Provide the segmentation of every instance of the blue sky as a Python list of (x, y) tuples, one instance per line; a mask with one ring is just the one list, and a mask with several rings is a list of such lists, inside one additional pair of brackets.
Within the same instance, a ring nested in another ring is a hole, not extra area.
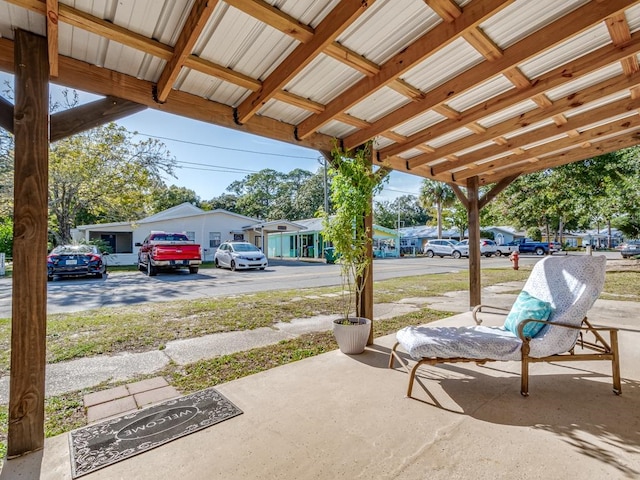
[[(149, 137), (158, 139), (164, 143), (175, 157), (179, 168), (175, 172), (176, 178), (170, 177), (166, 178), (166, 183), (193, 189), (202, 200), (207, 200), (225, 193), (226, 189), (233, 181), (240, 180), (249, 174), (263, 169), (269, 168), (286, 173), (296, 168), (300, 168), (314, 172), (321, 166), (322, 159), (317, 151), (244, 133), (150, 109), (117, 121), (130, 131), (138, 132), (141, 140)], [(375, 200), (392, 200), (398, 196), (408, 194), (418, 195), (422, 178), (393, 171), (383, 191)], [(0, 72), (1, 90), (5, 90), (5, 79), (13, 85), (13, 76)], [(87, 94), (81, 94), (80, 101), (84, 103), (98, 98)], [(59, 94), (60, 88), (52, 86), (52, 98)]]

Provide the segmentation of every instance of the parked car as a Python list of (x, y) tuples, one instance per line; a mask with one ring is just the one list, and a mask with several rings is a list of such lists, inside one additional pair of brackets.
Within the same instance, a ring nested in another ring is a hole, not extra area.
[[(497, 244), (492, 240), (488, 239), (484, 239), (480, 238), (480, 251), (481, 255), (483, 255), (487, 257), (491, 257), (492, 255), (496, 254), (498, 249)], [(465, 245), (468, 251), (469, 242), (468, 238), (459, 242), (460, 245)]]
[(513, 242), (508, 242), (503, 244), (499, 244), (497, 245), (496, 256), (507, 255), (509, 255), (514, 252), (519, 252), (519, 246), (518, 242), (512, 241)]
[(451, 256), (456, 259), (464, 256), (468, 256), (468, 245), (460, 245), (460, 243), (455, 240), (450, 240), (438, 239), (436, 240), (429, 240), (424, 248), (425, 255), (430, 258), (436, 255), (440, 257)]
[(64, 245), (54, 248), (47, 257), (47, 281), (53, 280), (54, 276), (82, 276), (91, 275), (101, 279), (106, 272), (106, 265), (103, 259), (103, 254), (95, 245)]
[(620, 251), (623, 258), (627, 258), (640, 255), (640, 240), (633, 240), (626, 243), (626, 244)]
[(224, 242), (218, 247), (214, 257), (215, 266), (218, 268), (224, 267), (229, 268), (233, 271), (237, 269), (249, 269), (258, 268), (263, 271), (268, 265), (268, 261), (266, 257), (260, 249), (254, 245), (248, 242), (234, 241)]
[(136, 243), (135, 246), (140, 247), (138, 254), (138, 269), (147, 273), (148, 276), (155, 276), (161, 270), (169, 270), (188, 269), (190, 274), (197, 274), (201, 263), (200, 245), (190, 240), (186, 234), (180, 233), (157, 232), (153, 232), (141, 243)]

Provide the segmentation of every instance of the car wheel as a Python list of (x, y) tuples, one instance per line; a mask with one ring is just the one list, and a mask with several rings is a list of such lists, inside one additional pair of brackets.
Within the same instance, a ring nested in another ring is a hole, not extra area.
[(535, 250), (535, 254), (539, 256), (545, 255), (544, 254), (544, 249), (541, 247), (537, 247)]
[(220, 263), (219, 265), (219, 261), (217, 258), (214, 260), (215, 268), (221, 268)]
[(488, 258), (492, 256), (492, 253), (486, 253), (485, 256), (486, 257)]
[(47, 277), (47, 281), (53, 281), (53, 275), (48, 275)]
[(434, 252), (432, 250), (428, 250), (426, 253), (426, 255), (428, 258), (432, 258), (434, 256)]
[(195, 267), (189, 267), (189, 273), (192, 274), (197, 274), (199, 269), (197, 266)]
[(453, 252), (452, 255), (454, 259), (458, 259), (461, 258), (461, 253), (457, 250)]
[(234, 260), (231, 260), (230, 265), (230, 267), (231, 271), (235, 271), (236, 269), (236, 264)]
[(265, 270), (265, 267), (260, 267), (259, 270)]
[(103, 274), (100, 272), (99, 272), (95, 274), (95, 277), (99, 279), (102, 279), (103, 278)]
[(150, 259), (147, 264), (147, 275), (151, 277), (152, 276), (156, 276), (157, 274), (157, 268), (152, 265)]
[(502, 252), (499, 250), (497, 250), (495, 254), (498, 257), (502, 256)]

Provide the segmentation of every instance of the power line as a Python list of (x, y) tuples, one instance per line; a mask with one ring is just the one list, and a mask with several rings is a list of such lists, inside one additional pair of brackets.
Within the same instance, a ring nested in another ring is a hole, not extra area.
[(311, 157), (291, 155), (281, 154), (268, 152), (256, 151), (226, 147), (210, 144), (189, 141), (149, 134), (141, 132), (134, 132), (140, 136), (145, 136), (158, 139), (180, 143), (217, 149), (231, 151), (246, 153), (287, 158), (305, 159), (312, 160), (316, 160), (318, 156)]

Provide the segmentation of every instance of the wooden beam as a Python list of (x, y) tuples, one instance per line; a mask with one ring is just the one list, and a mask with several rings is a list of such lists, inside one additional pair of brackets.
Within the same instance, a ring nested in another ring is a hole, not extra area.
[(458, 5), (451, 0), (424, 0), (426, 4), (446, 22), (452, 22), (456, 19), (462, 15), (462, 11)]
[(604, 121), (612, 117), (612, 112), (619, 114), (626, 112), (630, 112), (640, 109), (640, 99), (632, 100), (628, 98), (618, 100), (570, 117), (564, 125), (559, 126), (555, 124), (542, 126), (536, 129), (523, 134), (514, 136), (499, 143), (482, 148), (458, 157), (458, 160), (439, 164), (432, 167), (435, 175), (439, 174), (449, 170), (458, 168), (488, 159), (497, 155), (506, 154), (513, 150), (542, 141), (547, 138), (563, 134), (567, 134), (576, 129), (580, 129), (592, 124)]
[[(442, 49), (458, 38), (468, 30), (478, 25), (488, 17), (510, 4), (512, 0), (474, 0), (465, 7), (464, 14), (453, 23), (442, 22), (381, 66), (379, 74), (368, 78), (364, 78), (341, 94), (327, 105), (323, 113), (306, 119), (298, 125), (299, 138), (304, 138), (328, 123), (338, 114), (347, 110), (368, 96), (391, 83), (430, 55)], [(353, 143), (351, 149), (365, 142), (361, 142), (357, 144)], [(391, 130), (391, 127), (377, 132)]]
[[(599, 4), (591, 2), (528, 36), (505, 50), (502, 57), (492, 62), (483, 62), (467, 70), (456, 77), (454, 82), (447, 82), (425, 93), (423, 100), (409, 103), (373, 123), (371, 128), (356, 132), (343, 139), (345, 148), (353, 148), (389, 129), (406, 122), (436, 105), (468, 91), (479, 83), (504, 72), (570, 38), (600, 22), (605, 18), (629, 7), (629, 0), (610, 0)], [(418, 141), (414, 134), (417, 143), (409, 142), (405, 151), (424, 141)], [(387, 154), (391, 156), (401, 152)], [(466, 14), (460, 18), (465, 19)]]
[(505, 189), (517, 178), (518, 178), (519, 174), (516, 174), (511, 176), (503, 178), (488, 192), (479, 200), (479, 209), (483, 208), (495, 198), (500, 193)]
[[(331, 150), (333, 146), (333, 138), (319, 133), (304, 140), (297, 139), (294, 126), (263, 116), (256, 116), (244, 125), (239, 125), (234, 121), (233, 108), (188, 93), (172, 90), (165, 104), (159, 104), (153, 100), (151, 94), (153, 83), (95, 66), (60, 55), (60, 71), (58, 84), (99, 95), (118, 97), (162, 111), (236, 130), (290, 143), (316, 150)], [(13, 56), (13, 41), (0, 37), (0, 68), (5, 68), (7, 55)], [(13, 65), (5, 70), (13, 73)]]
[(530, 148), (522, 153), (519, 152), (509, 155), (462, 170), (454, 173), (454, 180), (458, 181), (490, 171), (510, 166), (515, 163), (519, 163), (546, 156), (552, 153), (568, 149), (582, 144), (586, 142), (598, 141), (598, 139), (626, 133), (631, 129), (640, 129), (640, 116), (636, 115), (634, 116), (616, 120), (582, 132), (578, 137), (572, 136), (567, 136), (545, 144)]
[[(626, 135), (605, 139), (599, 142), (594, 142), (589, 148), (578, 148), (551, 155), (536, 162), (518, 166), (517, 173), (522, 175), (566, 164), (584, 160), (622, 149), (640, 145), (640, 130)], [(494, 183), (507, 176), (514, 174), (515, 168), (512, 172), (505, 171), (492, 173), (480, 176), (480, 184), (483, 185)]]
[(58, 0), (46, 0), (46, 20), (48, 48), (49, 71), (49, 75), (54, 78), (58, 76), (58, 15), (59, 9)]
[(12, 134), (14, 133), (14, 108), (13, 104), (1, 96), (0, 97), (0, 127)]
[(360, 17), (375, 0), (370, 0), (364, 3), (360, 0), (343, 0), (334, 7), (333, 11), (326, 16), (317, 27), (313, 39), (305, 44), (301, 44), (281, 63), (275, 69), (264, 81), (261, 89), (253, 93), (238, 106), (235, 113), (236, 121), (241, 124), (246, 123), (269, 99), (273, 98), (276, 91), (281, 89), (300, 72), (359, 17)]
[(44, 406), (45, 394), (47, 275), (46, 269), (48, 218), (48, 90), (49, 68), (47, 56), (48, 47), (46, 39), (18, 29), (15, 33), (15, 154), (14, 187), (13, 289), (12, 298), (11, 351), (7, 453), (8, 459), (44, 448)]
[(380, 67), (378, 65), (353, 51), (336, 42), (333, 42), (326, 47), (323, 53), (360, 72), (368, 76), (372, 76), (376, 74), (380, 71)]
[(469, 254), (469, 306), (472, 308), (481, 303), (481, 269), (480, 238), (479, 195), (479, 185), (477, 177), (468, 178), (467, 186), (468, 210)]
[[(122, 44), (168, 61), (171, 57), (173, 53), (173, 48), (169, 46), (140, 34), (135, 33), (111, 22), (94, 16), (69, 6), (63, 3), (59, 3), (59, 22), (65, 23), (72, 26), (77, 27)], [(46, 3), (42, 0), (5, 0), (8, 2), (17, 5), (30, 11), (46, 15)]]
[(50, 142), (54, 142), (78, 133), (128, 116), (137, 113), (146, 109), (148, 107), (133, 102), (113, 97), (109, 97), (53, 114), (50, 121)]
[(467, 30), (463, 36), (465, 40), (483, 56), (486, 60), (491, 61), (497, 60), (503, 56), (502, 50), (487, 36), (483, 30), (478, 27)]
[[(631, 38), (630, 28), (624, 12), (621, 12), (608, 18), (607, 18), (605, 22), (614, 45), (619, 46), (624, 46), (630, 42)], [(621, 61), (624, 73), (628, 75), (638, 71), (640, 68), (638, 61), (637, 56), (633, 55), (626, 58)]]
[(453, 191), (456, 196), (458, 199), (462, 204), (467, 211), (469, 210), (469, 201), (467, 197), (460, 187), (457, 184), (453, 183), (447, 183)]
[[(526, 99), (562, 85), (569, 81), (575, 80), (618, 61), (628, 54), (627, 49), (640, 52), (640, 31), (634, 35), (632, 44), (624, 50), (609, 45), (582, 57), (576, 61), (559, 67), (536, 79), (529, 89), (508, 91), (462, 113), (459, 122), (443, 121), (427, 129), (410, 136), (408, 141), (401, 145), (395, 145), (379, 150), (382, 157), (398, 155), (414, 144), (422, 144), (460, 128), (461, 123), (471, 123), (516, 104)], [(557, 102), (547, 108), (527, 112), (516, 119), (510, 119), (488, 128), (486, 132), (480, 136), (470, 136), (457, 142), (440, 147), (431, 155), (423, 155), (415, 158), (410, 162), (412, 168), (422, 163), (428, 163), (477, 144), (509, 133), (521, 127), (566, 111), (597, 99), (593, 94), (604, 96), (632, 87), (637, 76), (633, 75), (628, 77), (618, 76), (568, 96), (562, 101)]]
[(165, 102), (186, 59), (191, 53), (196, 42), (218, 3), (218, 0), (196, 0), (190, 12), (176, 42), (172, 56), (164, 68), (157, 83), (156, 94), (156, 100), (161, 103)]
[(281, 32), (294, 38), (302, 43), (308, 43), (313, 39), (314, 33), (314, 29), (302, 23), (273, 6), (261, 0), (225, 0), (226, 3), (236, 8)]
[(262, 83), (258, 80), (230, 69), (201, 58), (194, 55), (191, 55), (184, 60), (184, 67), (190, 68), (197, 71), (220, 79), (249, 90), (256, 91), (261, 87)]

